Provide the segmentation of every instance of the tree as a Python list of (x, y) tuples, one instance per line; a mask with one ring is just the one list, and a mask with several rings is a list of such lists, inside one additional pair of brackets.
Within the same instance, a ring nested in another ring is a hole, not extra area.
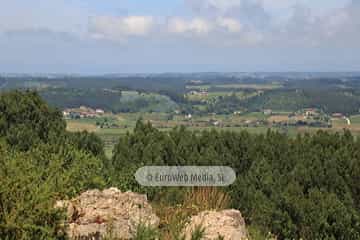
[(11, 146), (15, 146), (19, 149), (25, 151), (30, 149), (34, 145), (39, 142), (48, 142), (64, 133), (66, 124), (62, 117), (61, 112), (48, 106), (35, 91), (12, 91), (10, 92), (2, 93), (0, 96), (0, 137), (5, 137), (7, 141)]

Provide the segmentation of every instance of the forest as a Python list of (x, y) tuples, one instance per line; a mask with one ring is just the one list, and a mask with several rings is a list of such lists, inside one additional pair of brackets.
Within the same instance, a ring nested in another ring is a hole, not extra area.
[(313, 134), (299, 134), (293, 139), (284, 134), (270, 130), (265, 134), (251, 134), (245, 130), (239, 132), (221, 131), (191, 131), (183, 127), (176, 127), (170, 131), (162, 132), (140, 119), (137, 122), (134, 131), (119, 137), (111, 158), (106, 157), (104, 153), (104, 144), (99, 137), (92, 133), (85, 132), (73, 133), (68, 132), (60, 111), (48, 105), (36, 91), (23, 91), (15, 90), (2, 92), (0, 98), (0, 239), (67, 239), (58, 229), (65, 216), (63, 212), (53, 208), (55, 200), (70, 198), (87, 189), (102, 188), (114, 186), (124, 191), (129, 190), (148, 194), (150, 201), (168, 206), (177, 206), (185, 196), (187, 188), (152, 188), (139, 186), (134, 178), (135, 171), (140, 167), (148, 165), (166, 165), (170, 166), (193, 165), (219, 165), (230, 166), (236, 171), (237, 181), (229, 187), (218, 189), (230, 197), (230, 206), (241, 211), (248, 226), (256, 233), (254, 239), (263, 239), (269, 231), (279, 239), (360, 239), (360, 141), (349, 132), (335, 133), (320, 131)]
[[(106, 75), (102, 76), (65, 76), (43, 77), (26, 76), (10, 77), (0, 77), (0, 92), (15, 89), (35, 89), (53, 107), (64, 108), (84, 106), (95, 108), (101, 108), (113, 113), (130, 112), (172, 112), (176, 110), (200, 114), (227, 114), (241, 110), (247, 112), (261, 111), (265, 109), (272, 109), (278, 111), (294, 112), (306, 108), (318, 108), (328, 114), (339, 113), (349, 116), (359, 113), (360, 105), (360, 87), (357, 80), (359, 75), (350, 76), (333, 74), (329, 76), (315, 75), (307, 79), (303, 76), (281, 74), (277, 75), (271, 74), (265, 74), (265, 76), (242, 76), (222, 74), (192, 73), (194, 74), (158, 74), (119, 76)], [(129, 104), (120, 102), (124, 92), (136, 92), (146, 97), (135, 100)], [(198, 95), (202, 90), (206, 94), (218, 94), (219, 96), (211, 101), (204, 99), (190, 100), (188, 96), (193, 92)], [(156, 100), (148, 95), (156, 95), (160, 100)]]

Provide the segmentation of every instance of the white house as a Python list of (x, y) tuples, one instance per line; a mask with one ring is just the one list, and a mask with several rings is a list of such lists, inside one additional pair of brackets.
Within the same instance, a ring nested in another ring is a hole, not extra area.
[(95, 111), (96, 113), (101, 115), (105, 113), (104, 110), (100, 109), (96, 109)]

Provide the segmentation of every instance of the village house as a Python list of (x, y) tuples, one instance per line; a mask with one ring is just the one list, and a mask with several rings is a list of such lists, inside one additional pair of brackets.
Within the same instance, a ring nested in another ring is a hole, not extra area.
[(271, 115), (272, 114), (272, 110), (270, 109), (266, 109), (262, 112), (266, 115)]
[(233, 114), (236, 115), (241, 115), (243, 113), (240, 111), (234, 111)]
[(342, 118), (345, 116), (341, 113), (334, 113), (333, 112), (332, 117), (337, 118)]
[(200, 91), (193, 90), (188, 93), (191, 95), (204, 96), (208, 96), (208, 91), (205, 89), (200, 89)]
[(187, 114), (186, 116), (185, 114), (185, 119), (189, 119), (187, 120), (192, 119), (192, 114)]
[(304, 109), (304, 114), (306, 117), (317, 116), (318, 114), (318, 113), (317, 109), (313, 108), (306, 108), (308, 109)]
[(211, 119), (209, 121), (211, 125), (215, 126), (216, 127), (220, 125), (221, 123), (219, 120)]
[(100, 115), (102, 115), (106, 112), (104, 110), (100, 109), (96, 109), (95, 112)]
[(65, 109), (63, 112), (63, 116), (66, 118), (95, 118), (100, 116), (104, 114), (105, 113), (104, 110), (100, 109), (97, 109), (95, 110), (91, 108), (83, 106), (82, 106), (78, 108), (73, 108)]

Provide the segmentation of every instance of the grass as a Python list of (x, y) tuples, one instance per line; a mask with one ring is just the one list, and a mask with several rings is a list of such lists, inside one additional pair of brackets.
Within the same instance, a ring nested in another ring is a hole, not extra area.
[(277, 89), (283, 87), (283, 86), (277, 83), (261, 84), (244, 84), (238, 83), (240, 84), (225, 84), (205, 85), (193, 85), (195, 86), (189, 85), (185, 87), (188, 89), (198, 90), (201, 89), (209, 89), (212, 87), (228, 89), (228, 88), (237, 89), (247, 89), (264, 90), (268, 90)]
[(253, 120), (264, 120), (268, 118), (269, 116), (264, 114), (263, 112), (250, 112), (252, 113), (247, 113), (240, 116), (243, 118), (245, 118)]
[(108, 144), (110, 145), (105, 145), (104, 152), (105, 150), (105, 156), (109, 159), (111, 159), (113, 155), (113, 149), (115, 144), (113, 145), (112, 145)]
[(80, 122), (76, 120), (71, 120), (67, 121), (67, 130), (71, 132), (84, 131), (93, 132), (97, 131), (97, 128), (95, 124), (83, 122)]
[(186, 206), (191, 206), (195, 207), (201, 211), (208, 210), (221, 210), (229, 208), (231, 205), (231, 200), (230, 196), (219, 188), (213, 187), (199, 187), (197, 188), (193, 188), (187, 192), (187, 193), (184, 199), (184, 203), (182, 203)]
[(137, 240), (157, 240), (159, 236), (159, 233), (157, 229), (146, 225), (141, 223), (137, 226), (136, 233), (135, 237), (132, 239)]
[[(180, 240), (184, 229), (186, 225), (190, 220), (191, 216), (196, 215), (202, 211), (209, 210), (220, 210), (228, 208), (231, 204), (231, 200), (228, 194), (221, 190), (221, 188), (209, 187), (201, 187), (197, 188), (193, 188), (185, 190), (183, 189), (178, 189), (178, 192), (181, 192), (182, 196), (176, 196), (182, 199), (178, 204), (175, 203), (171, 205), (167, 198), (171, 197), (173, 191), (165, 193), (160, 199), (152, 204), (157, 215), (160, 219), (160, 239), (169, 240)], [(192, 235), (195, 237), (190, 239), (201, 239), (198, 231), (194, 231)]]
[(237, 83), (233, 84), (216, 84), (212, 85), (208, 84), (200, 85), (187, 85), (186, 88), (195, 90), (204, 89), (206, 90), (211, 88), (212, 87), (228, 89), (247, 89), (264, 90), (268, 90), (275, 89), (283, 87), (282, 85), (278, 83), (258, 84), (250, 84)]
[(267, 119), (271, 122), (287, 122), (291, 119), (288, 116), (284, 115), (273, 115), (271, 116)]
[(242, 91), (231, 92), (229, 91), (218, 91), (214, 92), (208, 92), (207, 95), (195, 94), (187, 94), (186, 96), (188, 100), (193, 101), (201, 101), (203, 100), (208, 101), (214, 99), (214, 100), (220, 97), (230, 96), (234, 94), (240, 99), (245, 99), (256, 95), (258, 93), (246, 93)]
[(247, 89), (264, 90), (270, 90), (280, 88), (283, 86), (279, 84), (222, 84), (220, 85), (215, 85), (215, 87), (221, 88), (225, 88), (242, 89)]
[(360, 115), (353, 115), (355, 116), (351, 116), (350, 119), (351, 123), (354, 124), (360, 124)]
[(205, 230), (207, 229), (203, 228), (200, 224), (199, 226), (196, 226), (196, 227), (192, 233), (191, 234), (191, 240), (200, 240), (204, 238), (205, 236)]

